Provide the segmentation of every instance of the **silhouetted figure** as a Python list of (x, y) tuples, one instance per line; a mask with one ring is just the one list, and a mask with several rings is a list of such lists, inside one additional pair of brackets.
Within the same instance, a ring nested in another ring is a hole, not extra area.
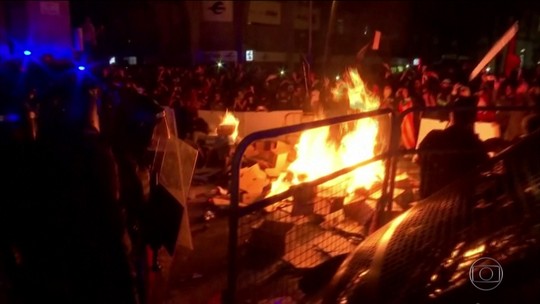
[(525, 134), (525, 135), (529, 135), (540, 129), (540, 114), (532, 114), (524, 118), (523, 122), (523, 126)]
[(454, 111), (451, 115), (452, 125), (444, 130), (434, 130), (429, 133), (421, 143), (419, 147), (419, 158), (421, 179), (420, 188), (420, 194), (421, 198), (426, 198), (453, 181), (472, 170), (480, 164), (488, 159), (488, 155), (482, 142), (474, 132), (474, 126), (476, 113), (474, 109), (475, 103), (475, 99), (468, 97), (462, 97), (455, 102), (455, 107), (472, 107), (474, 110)]
[(63, 84), (50, 91), (48, 95), (40, 100), (38, 135), (35, 141), (11, 146), (9, 160), (2, 171), (10, 179), (4, 192), (6, 199), (2, 200), (2, 221), (9, 233), (3, 246), (5, 254), (10, 256), (12, 261), (9, 276), (13, 287), (11, 291), (14, 303), (136, 303), (136, 295), (125, 243), (125, 229), (118, 202), (118, 177), (114, 158), (108, 145), (102, 141), (97, 128), (90, 123), (88, 110), (90, 98), (89, 88), (75, 84), (66, 79)]

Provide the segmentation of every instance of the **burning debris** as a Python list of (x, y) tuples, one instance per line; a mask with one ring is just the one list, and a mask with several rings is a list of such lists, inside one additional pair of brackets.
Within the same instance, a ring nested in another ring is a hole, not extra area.
[(240, 182), (239, 184), (241, 196), (241, 202), (244, 204), (249, 204), (254, 202), (262, 198), (262, 195), (265, 189), (269, 185), (269, 181), (265, 172), (260, 168), (259, 164), (256, 164), (250, 167), (241, 169), (240, 172)]
[[(249, 165), (241, 169), (239, 182), (241, 197), (240, 205), (247, 205), (263, 198), (270, 188), (271, 179), (276, 177), (287, 168), (288, 158), (291, 151), (291, 147), (283, 141), (261, 141), (255, 143), (249, 147), (244, 156), (245, 163)], [(223, 206), (227, 206), (230, 204), (228, 191), (221, 187), (218, 195), (213, 200), (216, 205)]]
[(258, 163), (268, 176), (270, 178), (274, 178), (287, 169), (288, 164), (288, 160), (291, 154), (292, 150), (289, 144), (279, 140), (273, 141), (268, 140), (256, 142), (246, 150), (244, 157), (249, 162)]
[(234, 151), (234, 147), (240, 140), (238, 126), (239, 128), (239, 120), (231, 113), (227, 111), (219, 123), (211, 134), (198, 134), (196, 141), (201, 155), (202, 165), (201, 163), (194, 178), (197, 181), (204, 183), (210, 183), (211, 180), (222, 179), (226, 176), (227, 169), (229, 165), (231, 155)]
[[(319, 128), (303, 131), (293, 149), (288, 143), (279, 140), (255, 142), (246, 152), (244, 158), (248, 167), (242, 169), (240, 177), (241, 204), (249, 204), (260, 198), (269, 197), (283, 192), (294, 186), (323, 177), (343, 168), (349, 167), (372, 158), (376, 153), (379, 128), (378, 120), (374, 118), (366, 118), (346, 124)], [(284, 202), (292, 204), (291, 212), (302, 214), (312, 212), (314, 201), (326, 198), (327, 205), (331, 208), (329, 201), (340, 199), (343, 205), (368, 199), (375, 200), (380, 197), (380, 190), (384, 169), (383, 161), (377, 161), (358, 168), (352, 172), (331, 180), (313, 189), (312, 197), (299, 200), (299, 194), (287, 198)], [(357, 70), (349, 69), (340, 86), (333, 93), (337, 99), (341, 95), (348, 99), (349, 112), (360, 112), (378, 109), (380, 104), (378, 97), (369, 92), (361, 79)], [(227, 136), (234, 142), (237, 138), (239, 122), (240, 121), (227, 111), (217, 130), (218, 135)], [(282, 201), (266, 208), (267, 213), (283, 207)], [(222, 194), (218, 204), (228, 204), (227, 194)]]
[(235, 144), (238, 138), (238, 132), (239, 120), (231, 113), (227, 110), (221, 122), (216, 131), (217, 135), (219, 136), (223, 136), (228, 138), (231, 145)]
[[(378, 123), (376, 119), (368, 118), (341, 126), (329, 126), (308, 130), (302, 133), (298, 143), (295, 147), (296, 158), (288, 167), (286, 171), (281, 173), (272, 184), (271, 191), (267, 196), (271, 196), (285, 191), (294, 185), (314, 180), (332, 173), (340, 169), (354, 165), (371, 158), (375, 156), (375, 148), (377, 143)], [(382, 178), (384, 171), (383, 162), (375, 162), (359, 168), (350, 173), (321, 185), (319, 191), (324, 195), (324, 188), (333, 188), (332, 196), (352, 197), (357, 189), (369, 189)], [(349, 107), (352, 112), (360, 112), (378, 109), (380, 102), (377, 97), (368, 92), (357, 71), (349, 68), (348, 77), (343, 84), (346, 88), (349, 101)], [(342, 90), (337, 90), (333, 94), (342, 94)]]
[[(343, 169), (371, 159), (378, 153), (379, 121), (375, 118), (367, 118), (343, 124), (302, 131), (295, 144), (277, 140), (268, 140), (256, 142), (245, 151), (244, 166), (241, 170), (239, 184), (241, 206), (249, 205), (264, 198), (269, 198), (293, 188), (290, 196), (265, 208), (266, 215), (262, 219), (260, 227), (252, 227), (247, 245), (260, 262), (263, 253), (277, 252), (264, 259), (270, 265), (280, 259), (297, 268), (314, 267), (333, 257), (348, 253), (365, 238), (381, 195), (382, 181), (384, 174), (384, 165), (382, 161), (373, 162), (319, 185), (308, 183)], [(368, 91), (356, 70), (350, 69), (339, 90), (334, 92), (348, 99), (349, 112), (361, 112), (379, 109), (380, 100)], [(391, 211), (400, 212), (412, 201), (410, 181), (405, 173), (396, 178), (395, 201)], [(228, 111), (217, 131), (218, 135), (236, 138), (239, 122)], [(230, 198), (225, 186), (213, 200), (216, 206), (230, 206)], [(288, 228), (277, 234), (276, 225)]]

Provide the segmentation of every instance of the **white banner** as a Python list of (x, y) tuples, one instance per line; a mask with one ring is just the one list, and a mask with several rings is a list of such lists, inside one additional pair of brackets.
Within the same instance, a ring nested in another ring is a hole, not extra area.
[[(287, 115), (294, 112), (294, 115), (302, 115), (303, 112), (299, 110), (294, 110), (290, 111), (282, 111), (260, 112), (234, 112), (233, 114), (240, 121), (238, 128), (239, 136), (244, 137), (250, 134), (258, 131), (281, 127), (283, 127), (285, 123)], [(209, 125), (210, 130), (215, 130), (222, 120), (225, 114), (223, 111), (219, 111), (199, 110), (198, 113), (199, 117), (203, 118)]]
[(212, 51), (204, 52), (204, 53), (206, 60), (210, 61), (237, 62), (238, 59), (237, 52), (237, 51), (233, 50), (225, 50), (221, 51)]
[[(298, 30), (308, 30), (309, 28), (309, 8), (307, 7), (298, 7), (296, 15), (294, 22), (294, 28)], [(320, 26), (320, 10), (317, 8), (313, 8), (312, 13), (312, 30), (319, 30)]]
[[(495, 123), (487, 122), (475, 122), (475, 133), (479, 136), (480, 140), (484, 141), (488, 139), (493, 138), (500, 137), (500, 128), (499, 124)], [(417, 143), (417, 148), (422, 141), (429, 132), (433, 130), (443, 130), (449, 125), (449, 121), (439, 121), (441, 120), (423, 118), (421, 121), (419, 133)]]
[(210, 22), (233, 22), (233, 1), (202, 1), (203, 21)]
[(281, 3), (274, 1), (250, 1), (249, 6), (248, 20), (248, 24), (254, 23), (261, 24), (279, 25), (281, 22)]

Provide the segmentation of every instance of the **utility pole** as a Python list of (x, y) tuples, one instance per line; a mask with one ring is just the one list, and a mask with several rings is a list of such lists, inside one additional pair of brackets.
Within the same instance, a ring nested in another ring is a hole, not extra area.
[(249, 2), (237, 1), (233, 1), (233, 12), (234, 10), (233, 19), (233, 24), (235, 31), (235, 46), (237, 53), (237, 63), (244, 63), (245, 56), (243, 47), (244, 39), (243, 40), (244, 32), (244, 9), (245, 5), (249, 6)]
[(309, 10), (308, 15), (309, 13), (308, 38), (308, 59), (310, 64), (312, 64), (312, 49), (313, 29), (313, 1), (311, 0), (309, 2)]
[(326, 74), (326, 70), (327, 68), (330, 44), (330, 39), (333, 33), (333, 30), (335, 22), (335, 14), (337, 5), (337, 1), (333, 0), (332, 2), (330, 15), (328, 23), (326, 36), (324, 49), (323, 62), (323, 70), (324, 74)]

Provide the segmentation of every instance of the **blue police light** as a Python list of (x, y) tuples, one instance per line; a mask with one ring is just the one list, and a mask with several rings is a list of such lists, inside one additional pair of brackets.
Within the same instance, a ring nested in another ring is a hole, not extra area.
[(83, 71), (86, 69), (84, 66), (78, 66), (78, 70)]
[(31, 51), (27, 50), (26, 50), (22, 53), (26, 56), (29, 56), (33, 53)]
[(0, 115), (0, 122), (10, 122), (12, 123), (20, 121), (21, 118), (20, 115), (13, 113), (9, 113), (5, 115)]

